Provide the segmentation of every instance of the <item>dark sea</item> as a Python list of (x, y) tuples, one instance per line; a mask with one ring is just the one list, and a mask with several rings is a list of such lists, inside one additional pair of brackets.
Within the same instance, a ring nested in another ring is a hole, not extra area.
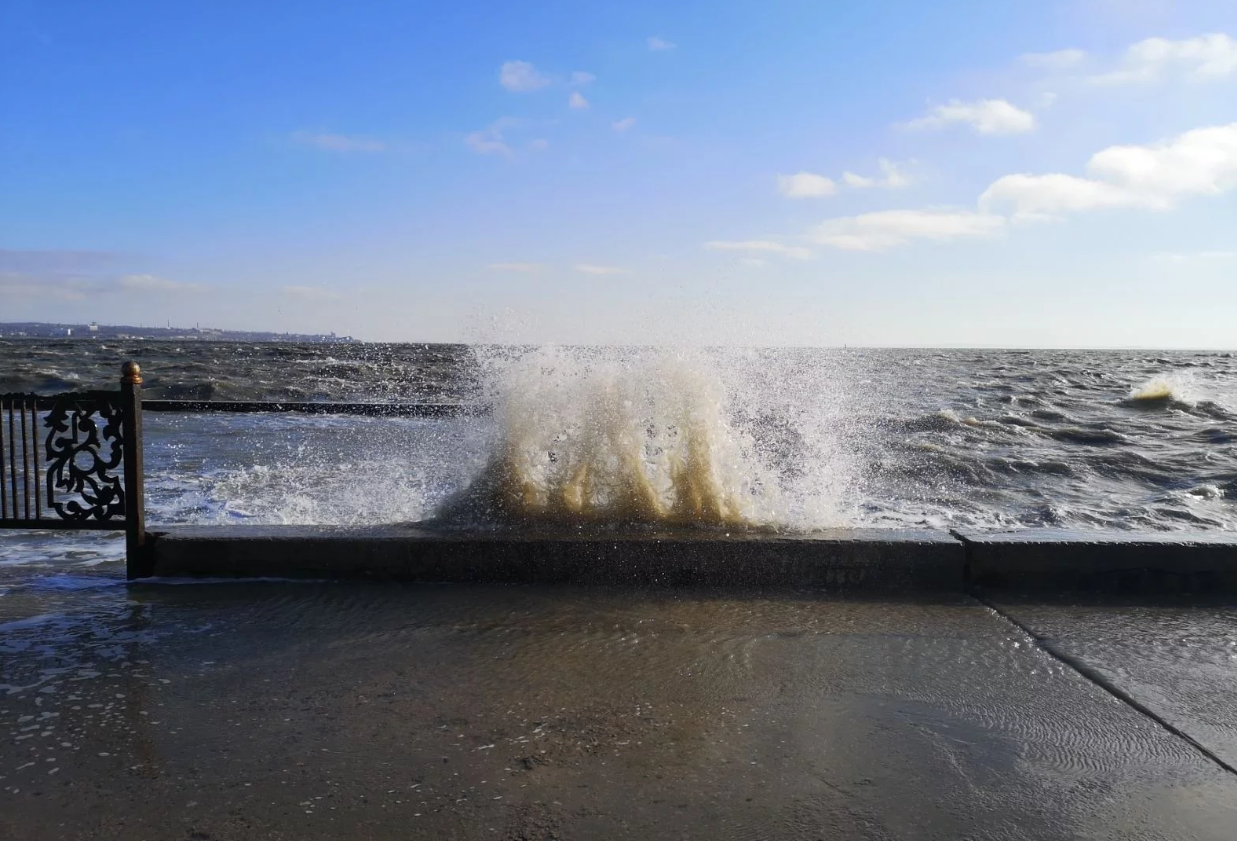
[[(144, 368), (146, 399), (428, 403), (476, 406), (479, 416), (429, 419), (327, 415), (150, 413), (145, 418), (149, 524), (362, 524), (442, 519), (467, 528), (548, 522), (560, 527), (644, 524), (795, 532), (833, 526), (1011, 529), (1034, 527), (1168, 531), (1237, 529), (1237, 358), (1230, 352), (788, 349), (523, 348), (404, 344), (277, 344), (0, 340), (0, 393), (115, 388), (122, 360), (135, 359)], [(118, 570), (122, 547), (118, 536), (0, 533), (0, 590), (30, 576)]]

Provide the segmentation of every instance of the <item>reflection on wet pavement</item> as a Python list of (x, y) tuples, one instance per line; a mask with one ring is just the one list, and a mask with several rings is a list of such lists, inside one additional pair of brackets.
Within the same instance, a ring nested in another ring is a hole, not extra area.
[(878, 838), (1228, 838), (1237, 820), (1237, 781), (1185, 743), (1059, 663), (973, 599), (879, 602), (788, 592), (753, 594), (553, 588), (223, 583), (124, 587), (102, 570), (92, 581), (45, 583), (42, 593), (9, 593), (39, 610), (0, 626), (0, 837), (387, 838), (841, 837)]

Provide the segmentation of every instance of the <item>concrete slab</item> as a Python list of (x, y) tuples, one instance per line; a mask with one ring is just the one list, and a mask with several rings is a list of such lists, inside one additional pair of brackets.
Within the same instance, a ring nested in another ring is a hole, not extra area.
[(1098, 602), (1087, 604), (1046, 604), (1023, 601), (1000, 601), (999, 607), (1033, 632), (1049, 650), (1100, 674), (1110, 683), (1205, 747), (1231, 766), (1237, 768), (1237, 602), (1202, 604), (1117, 604)]
[(861, 601), (802, 594), (474, 586), (248, 583), (122, 588), (126, 601), (89, 616), (12, 632), (0, 665), (10, 689), (0, 700), (0, 837), (30, 839), (226, 838), (771, 839), (1225, 839), (1237, 824), (1237, 779), (1155, 724), (1056, 662), (987, 609), (962, 596), (933, 601)]
[(833, 530), (799, 536), (727, 535), (702, 532), (647, 533), (442, 533), (411, 525), (361, 528), (256, 526), (171, 528), (153, 541), (156, 576), (358, 577), (446, 582), (559, 583), (626, 583), (672, 585), (771, 585), (875, 589), (962, 590), (965, 560), (962, 544), (947, 533), (931, 531)]
[(954, 532), (967, 546), (969, 580), (976, 585), (993, 588), (1042, 588), (1075, 591), (1091, 590), (1159, 593), (1237, 591), (1237, 534), (1212, 532), (1164, 533), (1101, 532), (1032, 529), (1000, 533), (986, 533), (964, 530)]

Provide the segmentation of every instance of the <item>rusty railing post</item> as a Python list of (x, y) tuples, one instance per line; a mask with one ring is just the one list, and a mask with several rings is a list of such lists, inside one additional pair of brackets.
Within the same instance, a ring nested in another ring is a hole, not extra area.
[(139, 365), (131, 360), (122, 366), (121, 395), (123, 418), (123, 460), (126, 528), (126, 571), (128, 579), (147, 577), (153, 574), (146, 548), (147, 538), (145, 526), (143, 452), (142, 445), (142, 377)]

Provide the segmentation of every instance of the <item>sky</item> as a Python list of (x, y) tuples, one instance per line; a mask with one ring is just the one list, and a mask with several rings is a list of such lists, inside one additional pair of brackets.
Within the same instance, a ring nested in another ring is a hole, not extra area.
[(422, 3), (418, 2), (177, 3), (10, 0), (0, 5), (0, 321), (88, 322), (336, 333), (369, 340), (798, 345), (1237, 348), (1237, 3), (1232, 0), (977, 0), (818, 2)]

